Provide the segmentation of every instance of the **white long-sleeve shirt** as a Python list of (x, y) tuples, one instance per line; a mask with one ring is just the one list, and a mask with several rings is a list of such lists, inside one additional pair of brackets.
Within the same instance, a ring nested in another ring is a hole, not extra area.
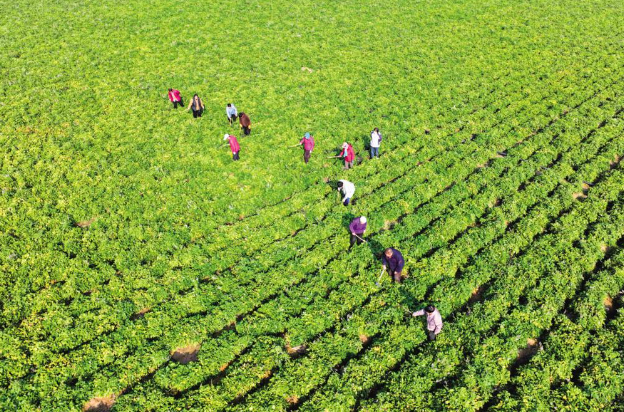
[(236, 115), (237, 117), (238, 113), (236, 108), (232, 103), (231, 107), (227, 107), (226, 105), (226, 113), (228, 117), (231, 117), (232, 115)]
[(355, 187), (354, 184), (346, 180), (340, 180), (343, 184), (342, 188), (340, 190), (344, 195), (343, 202), (347, 199), (353, 198), (352, 197), (355, 191)]
[(376, 148), (380, 147), (381, 135), (380, 133), (373, 131), (371, 133), (371, 137), (370, 146), (374, 148)]
[(421, 316), (426, 314), (427, 322), (427, 328), (429, 331), (433, 331), (436, 335), (440, 333), (442, 329), (443, 324), (442, 320), (441, 315), (437, 309), (430, 313), (424, 311), (426, 310), (422, 309), (413, 313), (413, 316)]

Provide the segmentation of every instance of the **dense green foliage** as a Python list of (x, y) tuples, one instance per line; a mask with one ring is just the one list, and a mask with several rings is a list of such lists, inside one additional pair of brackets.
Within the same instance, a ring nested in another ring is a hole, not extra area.
[[(78, 411), (105, 401), (116, 411), (185, 410), (539, 410), (611, 410), (624, 402), (624, 250), (624, 208), (623, 33), (624, 4), (613, 0), (566, 1), (313, 1), (183, 2), (150, 0), (31, 3), (0, 1), (0, 190), (0, 411)], [(401, 286), (386, 279), (376, 287), (380, 252), (391, 245), (404, 252), (408, 277)], [(408, 315), (427, 302), (438, 306), (446, 325), (436, 341), (428, 344), (422, 319)], [(187, 102), (197, 92), (207, 107), (201, 120), (170, 106), (167, 88), (178, 88)], [(252, 134), (245, 137), (226, 123), (225, 104), (231, 101), (252, 117)], [(349, 249), (347, 222), (364, 213), (368, 218), (368, 243)], [(331, 157), (344, 140), (352, 142), (363, 163), (346, 172)], [(331, 184), (344, 178), (356, 183), (356, 204), (342, 207)], [(304, 165), (300, 148), (289, 148), (308, 130), (318, 142), (309, 164)], [(380, 159), (369, 160), (365, 150), (373, 126), (384, 133)], [(234, 162), (222, 139), (225, 132), (239, 136), (242, 160)], [(197, 358), (181, 363), (176, 353), (187, 349)]]

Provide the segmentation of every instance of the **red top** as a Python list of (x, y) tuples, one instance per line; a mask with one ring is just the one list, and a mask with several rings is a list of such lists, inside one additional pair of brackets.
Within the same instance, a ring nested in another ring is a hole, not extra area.
[(181, 100), (179, 90), (175, 90), (175, 89), (168, 93), (169, 100), (172, 102)]
[(311, 151), (314, 149), (315, 143), (314, 139), (311, 135), (308, 139), (305, 138), (301, 139), (300, 144), (303, 144), (304, 148), (304, 150)]
[(237, 153), (240, 149), (239, 143), (238, 142), (235, 136), (231, 135), (229, 137), (229, 143), (232, 153)]
[[(350, 162), (354, 160), (355, 156), (355, 154), (352, 145), (348, 144), (346, 155), (346, 157), (344, 157), (345, 162)], [(345, 154), (345, 150), (343, 149), (339, 155), (339, 157), (343, 157)]]

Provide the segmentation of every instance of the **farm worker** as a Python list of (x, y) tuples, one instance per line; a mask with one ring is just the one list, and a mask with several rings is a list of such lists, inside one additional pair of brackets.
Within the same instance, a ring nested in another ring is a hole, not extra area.
[(413, 317), (421, 316), (426, 314), (427, 327), (428, 331), (428, 339), (431, 341), (435, 340), (437, 335), (441, 332), (443, 325), (442, 319), (440, 313), (434, 306), (430, 305), (425, 308), (417, 311), (412, 314)]
[(230, 126), (231, 126), (234, 120), (236, 120), (238, 113), (236, 108), (233, 104), (229, 103), (228, 103), (226, 107), (226, 113)]
[(240, 148), (239, 144), (235, 136), (231, 135), (230, 135), (226, 133), (224, 136), (224, 140), (228, 140), (229, 141), (229, 145), (233, 155), (233, 160), (235, 161), (239, 160), (239, 156)]
[(300, 140), (299, 145), (303, 145), (304, 153), (304, 162), (307, 164), (310, 158), (310, 156), (314, 148), (315, 144), (315, 142), (313, 136), (308, 132), (304, 133), (304, 137)]
[(346, 180), (339, 180), (337, 184), (338, 192), (341, 192), (344, 196), (345, 197), (341, 200), (344, 206), (348, 206), (353, 195), (355, 191), (355, 187), (354, 184)]
[(187, 111), (191, 110), (192, 108), (193, 116), (194, 118), (201, 117), (204, 109), (205, 107), (203, 103), (196, 93), (192, 99), (187, 109)]
[(180, 91), (175, 89), (169, 88), (168, 92), (168, 96), (169, 100), (173, 103), (174, 110), (175, 108), (176, 110), (178, 105), (183, 106), (183, 102), (180, 93)]
[(366, 230), (367, 226), (367, 218), (363, 216), (353, 219), (349, 226), (351, 234), (350, 243), (351, 248), (355, 243), (360, 244), (364, 241), (363, 236)]
[(379, 150), (380, 144), (382, 140), (382, 136), (378, 128), (374, 128), (370, 135), (371, 136), (370, 145), (370, 158), (372, 159), (376, 157), (379, 157)]
[(244, 135), (250, 135), (251, 123), (249, 116), (246, 113), (242, 112), (241, 112), (239, 117), (239, 121), (242, 129), (244, 133)]
[(397, 250), (393, 248), (387, 248), (384, 252), (382, 259), (383, 269), (386, 270), (387, 269), (390, 275), (397, 283), (401, 283), (401, 276), (404, 265), (404, 259), (401, 253)]
[(343, 158), (344, 158), (345, 166), (344, 168), (345, 170), (353, 167), (353, 163), (355, 158), (355, 155), (354, 150), (352, 146), (346, 142), (344, 142), (342, 146), (342, 150), (338, 157)]

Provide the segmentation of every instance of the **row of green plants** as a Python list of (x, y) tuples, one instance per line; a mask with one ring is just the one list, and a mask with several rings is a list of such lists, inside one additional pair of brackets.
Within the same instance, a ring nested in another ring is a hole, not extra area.
[[(189, 378), (192, 379), (194, 379), (192, 378), (196, 375), (193, 373), (188, 374), (190, 375)], [(164, 382), (165, 382), (169, 381), (166, 379), (161, 380)], [(193, 371), (195, 372), (197, 369), (196, 367)]]

